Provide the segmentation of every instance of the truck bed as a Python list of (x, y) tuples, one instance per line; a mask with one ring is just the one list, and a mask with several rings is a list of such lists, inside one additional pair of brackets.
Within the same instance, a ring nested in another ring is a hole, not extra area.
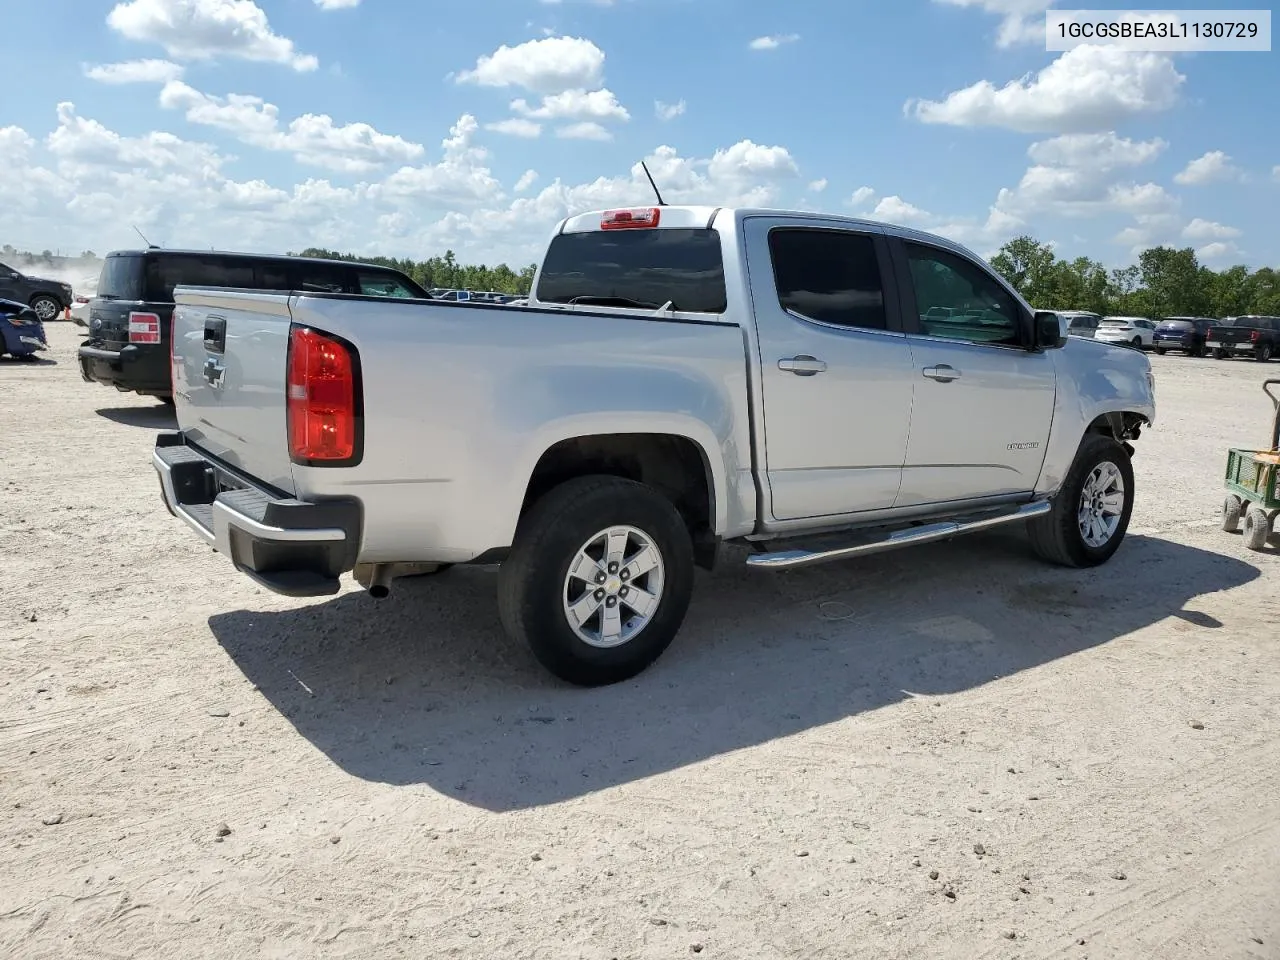
[[(282, 494), (308, 501), (355, 496), (364, 507), (360, 561), (463, 562), (510, 544), (526, 486), (542, 454), (568, 438), (630, 431), (686, 436), (719, 458), (707, 467), (723, 495), (716, 504), (726, 529), (748, 532), (755, 520), (744, 330), (733, 320), (717, 323), (615, 313), (523, 308), (322, 294), (291, 295), (180, 288), (175, 293), (175, 403), (179, 427), (187, 443)], [(288, 448), (285, 377), (291, 328), (306, 326), (349, 342), (359, 360), (362, 456), (354, 465), (334, 468), (291, 463)]]

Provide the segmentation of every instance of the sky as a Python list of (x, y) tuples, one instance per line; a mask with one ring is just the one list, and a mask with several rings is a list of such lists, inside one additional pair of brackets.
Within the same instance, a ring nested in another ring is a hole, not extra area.
[[(902, 224), (944, 234), (989, 257), (1010, 237), (1029, 233), (1068, 257), (1087, 256), (1121, 267), (1152, 245), (1192, 246), (1211, 267), (1280, 265), (1280, 127), (1266, 117), (1280, 84), (1277, 53), (1145, 53), (1093, 46), (1046, 53), (1043, 0), (474, 0), (44, 0), (5, 4), (7, 86), (0, 89), (0, 243), (68, 254), (139, 246), (135, 226), (158, 245), (274, 252), (318, 246), (361, 254), (425, 258), (452, 249), (463, 263), (534, 263), (559, 219), (573, 213), (652, 201), (638, 162), (645, 158), (667, 201), (817, 210)], [(1211, 0), (1163, 0), (1161, 8), (1213, 8)]]

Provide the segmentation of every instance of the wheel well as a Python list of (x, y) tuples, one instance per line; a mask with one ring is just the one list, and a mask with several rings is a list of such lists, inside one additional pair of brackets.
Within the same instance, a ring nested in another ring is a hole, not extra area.
[(59, 295), (49, 291), (39, 291), (31, 295), (28, 301), (29, 306), (34, 305), (35, 301), (39, 299), (45, 298), (53, 300), (61, 307), (65, 309), (65, 305)]
[(701, 447), (687, 437), (663, 434), (617, 434), (578, 437), (559, 442), (546, 451), (539, 460), (530, 479), (521, 509), (521, 517), (540, 498), (556, 486), (580, 476), (600, 474), (621, 477), (654, 487), (670, 499), (684, 519), (696, 541), (710, 537), (713, 525), (714, 508), (709, 466)]
[(1128, 441), (1136, 440), (1140, 437), (1142, 428), (1148, 421), (1144, 415), (1131, 412), (1111, 412), (1099, 416), (1087, 427), (1086, 434), (1098, 434), (1109, 437), (1124, 445), (1132, 452), (1132, 448), (1128, 446)]

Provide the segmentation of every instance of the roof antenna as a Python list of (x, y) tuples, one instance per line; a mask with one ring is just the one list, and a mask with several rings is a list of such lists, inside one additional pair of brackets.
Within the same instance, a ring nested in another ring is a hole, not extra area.
[(136, 225), (131, 225), (135, 231), (148, 247), (148, 249), (159, 249), (158, 247), (150, 242)]
[(657, 202), (659, 206), (664, 206), (666, 205), (648, 168), (644, 161), (641, 161), (641, 165), (657, 198)]

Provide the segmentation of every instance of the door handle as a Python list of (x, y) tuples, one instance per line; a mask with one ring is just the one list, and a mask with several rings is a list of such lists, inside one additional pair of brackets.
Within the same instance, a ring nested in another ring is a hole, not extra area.
[(827, 367), (825, 362), (808, 355), (801, 355), (790, 358), (785, 358), (778, 361), (778, 366), (780, 370), (791, 372), (800, 376), (810, 376), (826, 371)]
[(946, 364), (941, 364), (924, 368), (922, 372), (924, 377), (934, 380), (938, 382), (947, 383), (960, 378), (961, 372)]

